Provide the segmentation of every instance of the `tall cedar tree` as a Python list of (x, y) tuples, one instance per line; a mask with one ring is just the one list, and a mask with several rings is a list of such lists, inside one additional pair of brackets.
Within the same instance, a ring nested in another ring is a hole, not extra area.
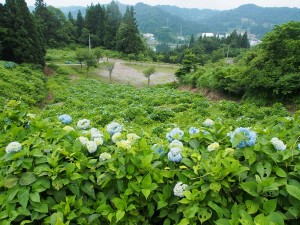
[(99, 46), (103, 46), (104, 44), (104, 40), (106, 24), (107, 19), (106, 16), (105, 8), (104, 8), (98, 3), (99, 4), (89, 6), (86, 11), (85, 23), (86, 27), (91, 35), (91, 40), (93, 44), (94, 47)]
[(45, 49), (43, 44), (34, 19), (29, 10), (25, 1), (23, 0), (6, 0), (5, 6), (0, 8), (2, 12), (2, 9), (4, 14), (1, 13), (2, 20), (1, 21), (3, 27), (6, 32), (4, 39), (2, 39), (2, 48), (1, 59), (6, 60), (13, 61), (17, 63), (31, 63), (44, 65)]
[(84, 19), (80, 10), (79, 10), (77, 14), (76, 25), (76, 38), (80, 43), (79, 39), (80, 41), (82, 34), (84, 27), (85, 23)]
[(107, 17), (107, 25), (105, 38), (104, 42), (105, 46), (106, 47), (110, 49), (115, 49), (116, 47), (116, 40), (115, 40), (118, 28), (119, 27), (122, 20), (122, 15), (119, 9), (119, 7), (117, 3), (114, 2), (116, 1), (112, 1), (107, 7), (106, 11)]
[(117, 50), (118, 50), (127, 54), (137, 54), (141, 52), (145, 49), (144, 45), (138, 30), (136, 20), (134, 16), (134, 12), (133, 7), (128, 8), (127, 6), (127, 9), (122, 21), (118, 29), (116, 39), (116, 44)]

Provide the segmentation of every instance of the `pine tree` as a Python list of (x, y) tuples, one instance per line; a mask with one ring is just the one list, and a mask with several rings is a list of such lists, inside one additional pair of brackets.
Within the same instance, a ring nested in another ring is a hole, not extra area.
[(122, 21), (118, 29), (116, 39), (116, 49), (127, 54), (137, 54), (140, 52), (144, 51), (145, 48), (142, 40), (138, 30), (136, 20), (135, 20), (133, 7), (129, 8), (127, 6), (127, 9)]

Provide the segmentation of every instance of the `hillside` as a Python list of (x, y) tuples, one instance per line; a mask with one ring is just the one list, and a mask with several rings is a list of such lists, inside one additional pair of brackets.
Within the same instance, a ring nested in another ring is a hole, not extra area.
[[(243, 5), (237, 8), (223, 11), (207, 9), (194, 9), (180, 8), (175, 6), (165, 5), (151, 6), (143, 3), (139, 3), (134, 6), (137, 21), (140, 31), (144, 33), (153, 33), (159, 36), (163, 35), (176, 37), (181, 31), (184, 36), (204, 32), (223, 33), (230, 32), (236, 29), (245, 30), (259, 37), (263, 37), (265, 33), (270, 31), (275, 25), (279, 25), (291, 21), (300, 21), (300, 8), (276, 7), (261, 7), (251, 4)], [(70, 6), (61, 8), (61, 10), (67, 15), (70, 11), (75, 19), (76, 18), (78, 10), (81, 10), (82, 14), (85, 15), (85, 7)], [(124, 13), (127, 5), (118, 2), (119, 7), (121, 12)]]

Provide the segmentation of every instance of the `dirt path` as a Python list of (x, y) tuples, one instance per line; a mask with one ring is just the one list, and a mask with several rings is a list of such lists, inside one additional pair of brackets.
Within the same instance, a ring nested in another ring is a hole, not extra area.
[[(125, 65), (126, 62), (122, 60), (115, 60), (111, 59), (108, 61), (113, 62), (115, 62), (115, 66), (113, 71), (112, 74), (112, 83), (116, 83), (129, 84), (140, 87), (145, 86), (147, 86), (147, 78), (140, 72), (135, 69)], [(158, 72), (150, 76), (150, 85), (154, 85), (158, 84), (169, 83), (176, 81), (176, 76), (175, 78), (174, 74), (163, 72)], [(93, 70), (93, 74), (99, 76), (103, 79), (103, 81), (109, 82), (109, 74), (107, 70), (102, 69), (98, 69), (94, 71)], [(148, 64), (143, 64), (146, 69), (147, 65)]]

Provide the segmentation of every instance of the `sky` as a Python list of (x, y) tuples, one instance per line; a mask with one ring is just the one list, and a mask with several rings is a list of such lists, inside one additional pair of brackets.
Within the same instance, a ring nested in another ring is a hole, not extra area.
[[(188, 8), (211, 9), (224, 10), (236, 8), (241, 5), (248, 4), (255, 4), (259, 6), (266, 7), (295, 7), (300, 8), (300, 0), (204, 0), (146, 0), (118, 0), (124, 4), (134, 5), (139, 2), (142, 2), (149, 5), (174, 5), (180, 7)], [(47, 5), (51, 5), (56, 7), (65, 6), (84, 6), (91, 5), (91, 3), (97, 4), (98, 3), (102, 4), (106, 4), (111, 2), (111, 0), (75, 0), (77, 1), (71, 0), (43, 0)], [(28, 6), (33, 6), (36, 0), (26, 0)], [(6, 0), (0, 0), (0, 3), (4, 3)]]

